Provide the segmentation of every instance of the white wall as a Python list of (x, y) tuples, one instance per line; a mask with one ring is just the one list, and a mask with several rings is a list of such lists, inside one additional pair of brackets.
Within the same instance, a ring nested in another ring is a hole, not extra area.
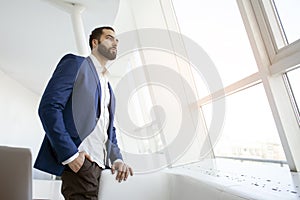
[(37, 153), (41, 144), (43, 136), (43, 130), (37, 114), (38, 105), (40, 97), (36, 94), (32, 92), (24, 87), (19, 83), (5, 74), (3, 71), (0, 71), (0, 145), (9, 146), (30, 148), (31, 149), (33, 161), (34, 161)]

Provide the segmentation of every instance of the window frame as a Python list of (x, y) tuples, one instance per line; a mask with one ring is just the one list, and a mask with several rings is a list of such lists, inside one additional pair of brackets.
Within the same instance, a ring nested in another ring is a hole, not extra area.
[[(268, 20), (266, 12), (272, 5), (272, 0), (267, 0), (263, 3), (269, 2), (269, 4), (264, 5), (261, 0), (249, 0), (241, 1), (237, 0), (238, 5), (245, 25), (256, 60), (259, 69), (259, 73), (261, 77), (277, 128), (287, 160), (289, 167), (291, 171), (300, 171), (300, 151), (297, 143), (300, 139), (300, 132), (293, 106), (284, 78), (284, 73), (296, 66), (300, 64), (300, 40), (298, 40), (281, 48), (278, 48), (274, 38), (281, 30), (278, 22), (277, 21), (278, 30), (274, 33), (271, 29), (270, 23), (276, 21), (275, 10), (272, 10), (274, 19)], [(281, 42), (285, 42), (283, 36)]]
[[(300, 141), (300, 130), (298, 124), (298, 120), (296, 116), (292, 99), (284, 77), (286, 72), (291, 70), (300, 64), (300, 39), (288, 45), (277, 18), (275, 10), (272, 10), (274, 18), (269, 21), (266, 13), (267, 9), (273, 8), (273, 0), (264, 0), (269, 3), (266, 7), (261, 0), (236, 0), (251, 44), (251, 45), (256, 61), (259, 70), (258, 73), (253, 74), (224, 88), (224, 96), (234, 93), (255, 85), (259, 82), (262, 82), (272, 111), (273, 116), (289, 167), (291, 171), (300, 171), (300, 150), (296, 141)], [(204, 105), (219, 98), (223, 97), (219, 91), (215, 93), (203, 98), (198, 101), (199, 106)], [(275, 34), (280, 36), (284, 47), (278, 48), (275, 39)], [(275, 33), (271, 28), (271, 22), (275, 23), (278, 29)]]
[[(258, 72), (252, 74), (225, 87), (220, 90), (198, 100), (197, 103), (200, 108), (205, 105), (219, 99), (248, 88), (254, 86), (259, 83), (262, 83), (265, 90), (266, 94), (278, 132), (289, 167), (293, 171), (300, 171), (300, 150), (297, 150), (296, 140), (300, 139), (299, 128), (297, 125), (296, 117), (291, 120), (292, 126), (289, 128), (290, 122), (287, 120), (293, 112), (292, 106), (287, 89), (286, 88), (282, 74), (287, 71), (290, 67), (300, 63), (300, 41), (297, 41), (287, 46), (285, 38), (280, 29), (275, 33), (281, 36), (282, 42), (286, 45), (282, 48), (278, 48), (267, 17), (265, 8), (261, 0), (236, 0), (250, 43), (256, 62), (258, 68)], [(277, 28), (281, 28), (276, 18), (272, 20), (277, 23)], [(276, 17), (276, 13), (273, 9), (273, 17)], [(268, 1), (272, 4), (272, 0), (265, 0)], [(286, 63), (283, 68), (282, 62)], [(212, 150), (212, 154), (214, 158), (214, 153)]]

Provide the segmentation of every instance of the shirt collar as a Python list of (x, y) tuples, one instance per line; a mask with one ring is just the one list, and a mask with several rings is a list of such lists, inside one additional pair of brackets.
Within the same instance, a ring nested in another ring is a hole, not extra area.
[(98, 73), (98, 74), (103, 75), (108, 75), (109, 73), (109, 71), (103, 66), (102, 66), (95, 56), (92, 54), (91, 53), (89, 57), (91, 58), (91, 59)]

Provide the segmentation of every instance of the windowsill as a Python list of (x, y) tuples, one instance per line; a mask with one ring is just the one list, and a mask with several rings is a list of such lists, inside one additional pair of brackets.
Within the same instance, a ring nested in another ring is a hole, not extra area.
[(166, 170), (167, 173), (186, 176), (198, 180), (218, 189), (235, 195), (243, 198), (252, 199), (268, 199), (272, 200), (277, 199), (300, 199), (300, 173), (291, 172), (286, 164), (282, 165), (273, 163), (267, 163), (248, 161), (242, 161), (218, 158), (219, 159), (211, 159), (187, 165), (176, 167)]

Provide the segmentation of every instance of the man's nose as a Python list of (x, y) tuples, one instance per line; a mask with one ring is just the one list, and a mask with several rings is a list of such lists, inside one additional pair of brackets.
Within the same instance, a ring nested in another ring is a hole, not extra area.
[(118, 39), (114, 39), (113, 42), (113, 46), (117, 47), (119, 42)]

